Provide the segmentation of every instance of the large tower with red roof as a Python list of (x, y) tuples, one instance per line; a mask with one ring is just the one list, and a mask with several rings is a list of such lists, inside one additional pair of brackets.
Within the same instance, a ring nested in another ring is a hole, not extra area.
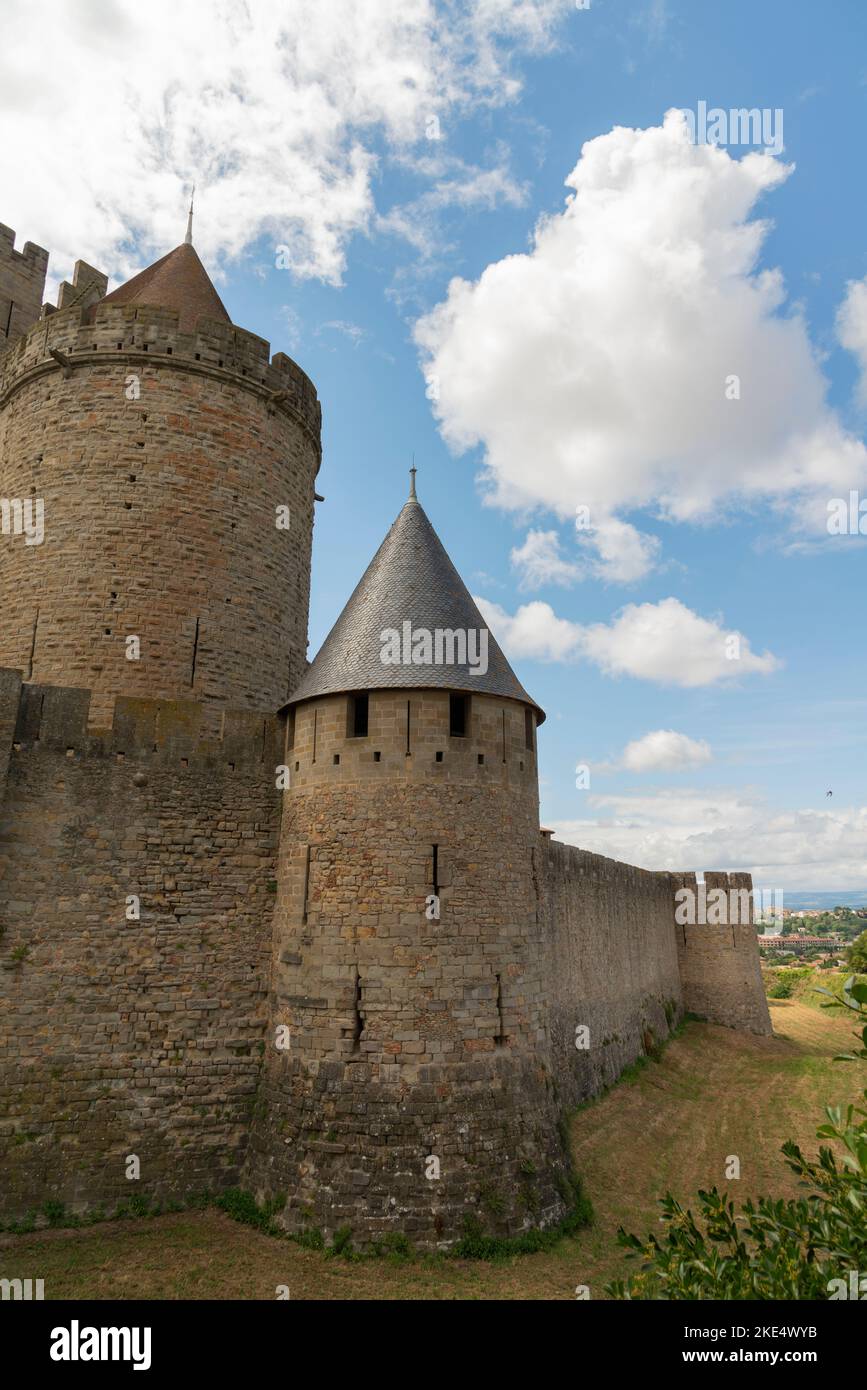
[(0, 632), (0, 666), (18, 668), (28, 682), (79, 686), (92, 690), (91, 726), (109, 726), (117, 695), (194, 700), (207, 706), (215, 720), (223, 707), (273, 710), (285, 700), (304, 674), (315, 478), (320, 459), (320, 409), (315, 389), (303, 371), (281, 352), (271, 358), (266, 341), (233, 324), (191, 242), (185, 242), (108, 295), (104, 276), (81, 265), (58, 310), (44, 315), (0, 357), (0, 495), (39, 507), (43, 522), (38, 543), (0, 548), (4, 619)]

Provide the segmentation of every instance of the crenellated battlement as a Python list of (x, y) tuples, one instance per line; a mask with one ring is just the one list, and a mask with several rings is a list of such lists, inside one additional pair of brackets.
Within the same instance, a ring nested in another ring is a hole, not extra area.
[(14, 247), (16, 232), (4, 224), (0, 224), (0, 254), (5, 259), (11, 259), (29, 267), (37, 273), (41, 270), (44, 278), (44, 272), (49, 260), (49, 252), (43, 248), (29, 241), (25, 243), (22, 251), (16, 251)]
[(272, 783), (282, 744), (282, 719), (250, 710), (225, 709), (215, 727), (207, 709), (199, 702), (141, 699), (121, 696), (116, 699), (110, 728), (95, 730), (88, 725), (92, 692), (86, 689), (21, 683), (20, 672), (0, 668), (0, 784), (11, 751), (15, 757), (59, 751), (71, 759), (101, 759), (182, 763), (188, 766), (222, 763), (236, 769), (261, 767)]
[(699, 884), (694, 873), (670, 874), (674, 896), (674, 927), (685, 1010), (714, 1022), (761, 1034), (771, 1034), (772, 1028), (762, 979), (754, 920), (751, 874), (705, 871), (703, 885)]
[[(270, 343), (256, 334), (216, 319), (200, 318), (194, 333), (180, 332), (178, 311), (149, 306), (99, 303), (87, 307), (77, 303), (42, 317), (0, 360), (0, 408), (22, 384), (45, 373), (74, 372), (77, 368), (114, 362), (172, 366), (236, 382), (261, 395), (274, 407), (295, 415), (320, 447), (321, 409), (314, 385), (299, 365), (281, 351), (270, 356)], [(60, 360), (51, 353), (59, 352), (67, 361)]]
[(15, 251), (15, 232), (10, 228), (0, 223), (0, 355), (21, 337), (39, 317), (44, 291), (49, 255), (47, 250), (31, 242), (26, 242), (22, 251)]

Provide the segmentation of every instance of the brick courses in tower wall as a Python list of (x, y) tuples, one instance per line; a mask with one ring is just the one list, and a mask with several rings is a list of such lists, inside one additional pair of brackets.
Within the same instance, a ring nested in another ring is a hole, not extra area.
[[(0, 664), (22, 670), (29, 681), (92, 689), (91, 721), (109, 725), (114, 695), (197, 700), (210, 704), (273, 710), (284, 701), (305, 670), (315, 476), (319, 462), (319, 408), (314, 389), (299, 368), (280, 353), (269, 363), (267, 343), (232, 326), (203, 321), (196, 336), (177, 333), (177, 314), (156, 309), (103, 305), (89, 324), (77, 308), (54, 314), (0, 359), (0, 497), (44, 500), (44, 543), (28, 545), (23, 536), (4, 536), (0, 551), (0, 587), (4, 600)], [(128, 660), (128, 637), (139, 638), (140, 660)], [(64, 352), (68, 370), (50, 356), (51, 347)]]

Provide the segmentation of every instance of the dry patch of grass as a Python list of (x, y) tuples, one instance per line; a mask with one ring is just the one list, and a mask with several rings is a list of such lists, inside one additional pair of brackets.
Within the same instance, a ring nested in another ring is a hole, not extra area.
[[(576, 1168), (596, 1209), (594, 1225), (550, 1251), (493, 1264), (427, 1258), (346, 1262), (264, 1235), (213, 1210), (0, 1239), (0, 1275), (45, 1279), (46, 1298), (143, 1299), (273, 1299), (278, 1285), (288, 1285), (292, 1300), (441, 1299), (572, 1299), (577, 1284), (589, 1284), (593, 1298), (600, 1298), (606, 1281), (627, 1274), (632, 1266), (615, 1242), (618, 1224), (642, 1234), (658, 1221), (657, 1199), (668, 1188), (682, 1201), (693, 1202), (699, 1187), (727, 1186), (738, 1200), (764, 1193), (795, 1195), (797, 1182), (780, 1157), (780, 1144), (791, 1137), (812, 1153), (824, 1104), (854, 1100), (861, 1082), (852, 1068), (831, 1060), (849, 1041), (849, 1021), (791, 999), (770, 1004), (776, 1035), (762, 1039), (711, 1025), (691, 1023), (660, 1059), (572, 1117), (571, 1136)], [(741, 1181), (725, 1183), (725, 1162), (730, 1154), (741, 1159)]]

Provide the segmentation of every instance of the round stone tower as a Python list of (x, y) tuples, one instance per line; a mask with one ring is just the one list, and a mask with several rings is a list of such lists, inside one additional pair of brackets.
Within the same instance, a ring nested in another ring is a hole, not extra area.
[(549, 1069), (537, 877), (539, 845), (536, 725), (545, 717), (516, 679), (414, 495), (414, 490), (288, 706), (287, 773), (276, 907), (271, 1038), (268, 1042), (263, 1113), (254, 1133), (251, 1175), (261, 1197), (288, 1194), (282, 1217), (288, 1229), (321, 1228), (328, 1238), (345, 1226), (361, 1246), (395, 1232), (426, 1248), (446, 1244), (473, 1230), (505, 1235), (560, 1219), (571, 1197)]
[(258, 337), (233, 325), (189, 240), (121, 287), (93, 304), (86, 295), (42, 319), (0, 358), (0, 496), (9, 506), (9, 530), (15, 526), (14, 507), (31, 519), (31, 538), (23, 534), (0, 546), (0, 666), (20, 669), (27, 681), (92, 689), (91, 722), (109, 722), (115, 695), (191, 700), (210, 706), (274, 710), (304, 674), (315, 478), (320, 460), (320, 408), (313, 385), (297, 365)]

